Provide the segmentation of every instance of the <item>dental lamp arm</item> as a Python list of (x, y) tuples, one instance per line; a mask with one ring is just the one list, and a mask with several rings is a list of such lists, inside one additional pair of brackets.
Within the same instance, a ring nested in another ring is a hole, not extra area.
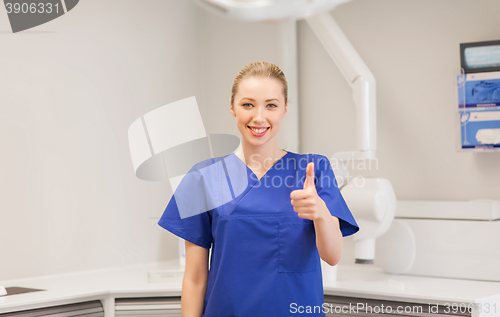
[[(353, 90), (353, 97), (356, 108), (357, 122), (357, 152), (343, 152), (335, 153), (334, 158), (341, 161), (356, 159), (376, 159), (376, 87), (375, 78), (340, 28), (329, 13), (325, 12), (305, 19)], [(375, 256), (375, 240), (387, 230), (391, 224), (395, 214), (396, 204), (396, 197), (391, 184), (388, 180), (379, 178), (375, 179), (365, 179), (365, 184), (360, 188), (352, 186), (345, 186), (344, 180), (347, 175), (347, 164), (337, 164), (339, 168), (336, 172), (337, 180), (345, 200), (352, 212), (356, 217), (360, 230), (354, 237), (356, 263), (367, 264), (373, 263)]]
[(336, 153), (335, 157), (339, 159), (355, 159), (359, 158), (374, 159), (376, 155), (376, 87), (375, 78), (340, 28), (328, 12), (324, 12), (305, 19), (314, 32), (353, 90), (353, 98), (356, 106), (357, 118), (357, 143), (358, 151), (352, 152), (344, 152)]

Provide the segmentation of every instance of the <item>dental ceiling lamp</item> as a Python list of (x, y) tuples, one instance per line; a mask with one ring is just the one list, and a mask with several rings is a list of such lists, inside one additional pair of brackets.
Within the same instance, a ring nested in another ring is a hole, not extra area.
[[(246, 21), (263, 22), (275, 22), (289, 20), (305, 19), (353, 90), (353, 97), (356, 108), (357, 144), (357, 151), (339, 152), (334, 154), (333, 158), (339, 161), (344, 161), (363, 159), (376, 159), (376, 87), (375, 78), (328, 11), (350, 0), (193, 0), (199, 5), (207, 10), (224, 17)], [(373, 179), (365, 178), (365, 183), (356, 185), (341, 181), (348, 175), (347, 168), (348, 164), (336, 164), (346, 169), (336, 171), (337, 177), (343, 196), (354, 215), (360, 227), (360, 231), (354, 235), (356, 263), (365, 264), (373, 263), (375, 256), (375, 239), (385, 233), (390, 226), (394, 217), (396, 208), (396, 197), (391, 183), (387, 179), (379, 178)]]
[(246, 21), (277, 21), (289, 19), (303, 19), (313, 15), (331, 10), (338, 5), (351, 0), (195, 0), (200, 6), (214, 13), (219, 14), (234, 19)]

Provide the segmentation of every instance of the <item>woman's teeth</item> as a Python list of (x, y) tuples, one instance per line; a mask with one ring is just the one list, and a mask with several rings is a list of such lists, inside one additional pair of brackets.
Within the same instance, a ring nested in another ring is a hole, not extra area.
[(251, 130), (259, 134), (265, 131), (266, 130), (268, 129), (266, 128), (261, 128), (257, 129), (250, 127)]

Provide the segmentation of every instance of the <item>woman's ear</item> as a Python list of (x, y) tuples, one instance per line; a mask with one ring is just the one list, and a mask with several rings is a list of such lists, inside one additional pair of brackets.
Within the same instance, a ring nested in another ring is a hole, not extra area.
[(231, 103), (231, 99), (229, 99), (230, 107), (230, 111), (234, 117), (236, 117), (236, 113), (234, 107)]
[(282, 118), (284, 118), (287, 112), (289, 101), (288, 99), (285, 105), (285, 110), (284, 110)]

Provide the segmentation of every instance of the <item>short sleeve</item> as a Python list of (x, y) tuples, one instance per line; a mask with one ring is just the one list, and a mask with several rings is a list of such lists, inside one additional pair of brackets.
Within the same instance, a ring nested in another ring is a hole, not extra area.
[(158, 225), (183, 239), (205, 248), (210, 248), (212, 243), (211, 222), (211, 217), (208, 211), (182, 219), (176, 202), (175, 195), (172, 196), (165, 210), (158, 223)]
[(359, 228), (354, 218), (340, 192), (332, 168), (328, 159), (324, 156), (318, 154), (315, 165), (315, 175), (316, 187), (318, 194), (326, 204), (331, 214), (339, 219), (340, 227), (343, 236), (348, 236), (357, 232)]

